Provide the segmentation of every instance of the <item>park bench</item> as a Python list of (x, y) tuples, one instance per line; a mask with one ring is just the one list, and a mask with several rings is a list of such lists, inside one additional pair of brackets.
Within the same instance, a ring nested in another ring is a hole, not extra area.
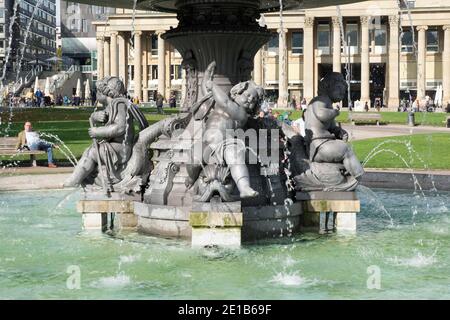
[(357, 122), (362, 122), (364, 123), (371, 122), (375, 121), (378, 126), (380, 123), (381, 118), (381, 114), (371, 113), (357, 113), (351, 112), (353, 113), (349, 113), (349, 119), (352, 123), (354, 126), (356, 123)]
[(32, 164), (32, 166), (37, 166), (36, 162), (35, 155), (41, 154), (45, 154), (46, 152), (45, 151), (37, 150), (30, 151), (30, 150), (17, 151), (16, 146), (16, 145), (18, 141), (18, 137), (1, 137), (0, 140), (0, 156), (5, 156), (26, 155), (30, 155), (30, 159)]

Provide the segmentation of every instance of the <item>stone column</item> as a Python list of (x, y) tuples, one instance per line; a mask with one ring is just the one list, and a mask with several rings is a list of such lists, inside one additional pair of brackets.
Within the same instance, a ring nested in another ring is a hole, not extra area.
[(254, 64), (253, 79), (257, 85), (263, 86), (262, 85), (262, 49), (260, 49), (256, 54), (254, 60)]
[(444, 107), (444, 109), (449, 101), (450, 103), (450, 25), (445, 25), (444, 27), (443, 25), (444, 35), (444, 40), (443, 63), (443, 98), (442, 102)]
[(315, 62), (314, 57), (314, 46), (313, 35), (314, 17), (305, 17), (304, 26), (304, 39), (303, 72), (303, 97), (309, 102), (313, 98), (314, 92), (314, 66)]
[(148, 65), (147, 67), (148, 61), (148, 49), (147, 51), (148, 46), (147, 44), (150, 39), (148, 34), (144, 34), (143, 39), (143, 48), (144, 46), (143, 53), (143, 61), (142, 65), (143, 73), (143, 102), (148, 102)]
[(113, 32), (111, 33), (111, 37), (110, 50), (111, 60), (110, 64), (111, 64), (110, 70), (111, 72), (111, 76), (118, 76), (118, 53), (117, 38), (118, 32)]
[(278, 84), (279, 90), (277, 106), (279, 108), (286, 108), (288, 105), (288, 86), (287, 63), (287, 43), (286, 39), (287, 33), (287, 29), (278, 29), (279, 37), (279, 53), (278, 60), (279, 66)]
[(361, 25), (361, 96), (360, 101), (363, 106), (367, 102), (370, 108), (370, 70), (369, 39), (369, 31), (368, 27), (369, 21), (369, 17), (365, 16), (360, 17)]
[(333, 72), (337, 72), (341, 73), (341, 37), (340, 28), (339, 17), (332, 17), (333, 31)]
[(119, 67), (119, 76), (122, 80), (126, 89), (128, 86), (128, 36), (126, 32), (120, 32), (119, 35), (118, 43), (119, 49), (118, 56), (119, 64), (118, 69)]
[(141, 37), (142, 31), (135, 31), (134, 36), (134, 97), (137, 97), (140, 101), (142, 98), (142, 58)]
[[(158, 92), (162, 94), (163, 95), (165, 95), (165, 68), (166, 70), (165, 63), (165, 43), (164, 39), (160, 36), (165, 32), (163, 31), (157, 31), (156, 33), (158, 37)], [(164, 97), (167, 98), (169, 97)]]
[(399, 16), (389, 16), (389, 25), (390, 30), (389, 37), (388, 62), (388, 72), (389, 76), (388, 83), (388, 99), (387, 104), (388, 108), (393, 110), (397, 110), (399, 103)]
[(104, 76), (109, 76), (111, 75), (110, 70), (110, 44), (108, 39), (105, 39), (104, 42)]
[(97, 44), (97, 79), (101, 79), (104, 78), (104, 55), (103, 50), (104, 48), (103, 39), (102, 37), (98, 37), (96, 38)]
[[(426, 30), (429, 28), (426, 26), (417, 26), (418, 34), (418, 43), (417, 66), (417, 98), (421, 99), (425, 98), (426, 92), (425, 94), (426, 86)], [(445, 68), (444, 71), (445, 73)]]

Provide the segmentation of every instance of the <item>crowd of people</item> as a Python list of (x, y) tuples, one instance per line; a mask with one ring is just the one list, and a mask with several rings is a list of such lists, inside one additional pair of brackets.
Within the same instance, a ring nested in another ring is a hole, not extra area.
[[(423, 100), (416, 99), (412, 100), (412, 99), (408, 100), (404, 98), (400, 101), (400, 105), (398, 109), (399, 112), (405, 112), (409, 111), (416, 112), (434, 112), (438, 106), (436, 106), (433, 100), (428, 96)], [(450, 101), (449, 102), (448, 100), (446, 104), (442, 106), (445, 112), (450, 113)]]
[(95, 91), (91, 94), (90, 99), (86, 101), (84, 98), (74, 94), (70, 97), (66, 95), (57, 94), (56, 96), (50, 95), (45, 95), (39, 88), (34, 92), (30, 91), (23, 96), (16, 96), (11, 93), (7, 93), (2, 98), (2, 103), (3, 107), (11, 106), (16, 107), (34, 107), (38, 108), (42, 107), (65, 106), (77, 106), (94, 105), (96, 100)]

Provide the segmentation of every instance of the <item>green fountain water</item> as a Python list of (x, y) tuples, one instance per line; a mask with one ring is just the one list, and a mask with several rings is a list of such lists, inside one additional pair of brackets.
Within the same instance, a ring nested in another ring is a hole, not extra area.
[[(352, 236), (305, 234), (288, 239), (270, 240), (261, 243), (244, 245), (241, 249), (231, 251), (216, 249), (191, 249), (188, 242), (142, 236), (134, 232), (120, 233), (115, 236), (93, 234), (80, 231), (81, 218), (74, 208), (79, 195), (65, 191), (0, 193), (0, 299), (110, 299), (333, 299), (337, 298), (352, 299), (434, 298), (439, 299), (450, 298), (449, 282), (450, 266), (450, 226), (449, 193), (417, 195), (407, 191), (369, 190), (363, 187), (359, 192), (362, 204), (357, 235)], [(80, 289), (71, 289), (71, 271), (80, 269)], [(369, 289), (373, 273), (378, 267), (380, 272), (380, 289)]]

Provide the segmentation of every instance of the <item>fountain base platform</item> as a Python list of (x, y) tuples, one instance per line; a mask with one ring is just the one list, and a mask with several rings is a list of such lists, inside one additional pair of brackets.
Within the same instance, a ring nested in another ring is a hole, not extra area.
[(82, 214), (82, 225), (84, 230), (98, 230), (104, 232), (110, 227), (112, 230), (116, 225), (122, 229), (136, 229), (137, 225), (137, 218), (134, 212), (134, 205), (135, 197), (114, 194), (110, 197), (105, 197), (105, 195), (97, 193), (88, 193), (83, 200), (78, 201), (77, 206), (77, 211)]
[(356, 229), (356, 215), (360, 210), (360, 203), (355, 192), (296, 192), (295, 201), (287, 198), (284, 204), (277, 204), (257, 206), (242, 206), (241, 201), (231, 202), (221, 202), (218, 198), (214, 198), (208, 203), (194, 201), (190, 206), (175, 206), (150, 204), (142, 202), (135, 197), (114, 196), (107, 198), (103, 195), (93, 193), (77, 203), (77, 211), (82, 214), (83, 230), (96, 230), (104, 232), (108, 229), (133, 229), (143, 234), (155, 236), (186, 239), (191, 241), (192, 247), (217, 246), (238, 247), (243, 242), (249, 242), (261, 239), (288, 237), (299, 232), (315, 232), (322, 233), (336, 232), (354, 233)]
[(301, 201), (303, 208), (303, 212), (301, 224), (304, 231), (317, 231), (320, 233), (327, 233), (331, 231), (356, 233), (356, 215), (360, 210), (360, 203), (355, 192), (326, 192), (318, 191), (316, 192), (297, 192), (296, 196), (296, 200)]

